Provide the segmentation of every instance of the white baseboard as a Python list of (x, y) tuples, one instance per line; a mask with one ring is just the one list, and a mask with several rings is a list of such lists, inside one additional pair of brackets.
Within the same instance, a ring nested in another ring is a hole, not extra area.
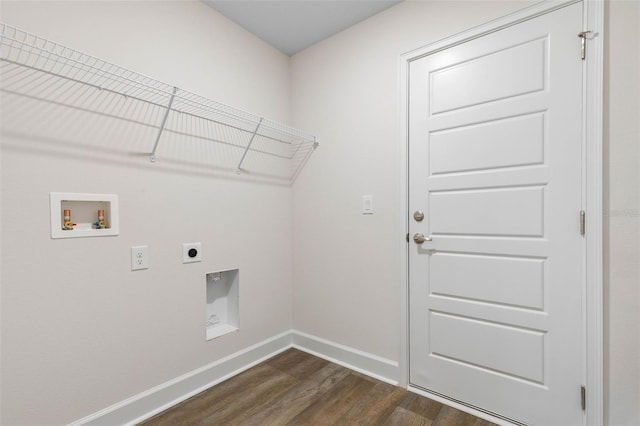
[(92, 425), (96, 426), (133, 425), (154, 415), (197, 394), (270, 358), (292, 346), (292, 333), (288, 331), (259, 343), (171, 380), (74, 422), (68, 426)]
[(398, 362), (393, 361), (365, 352), (295, 330), (293, 330), (293, 347), (351, 369), (393, 385), (398, 385), (400, 371)]
[(68, 426), (98, 426), (133, 425), (151, 417), (215, 385), (248, 369), (292, 347), (346, 367), (390, 384), (398, 385), (399, 367), (396, 362), (295, 330), (278, 335), (171, 380), (76, 421)]

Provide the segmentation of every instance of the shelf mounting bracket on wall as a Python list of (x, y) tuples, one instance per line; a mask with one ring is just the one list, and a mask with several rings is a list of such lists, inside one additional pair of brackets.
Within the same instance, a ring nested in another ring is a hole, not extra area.
[(167, 119), (177, 92), (178, 88), (174, 86), (168, 105), (164, 114), (163, 119), (158, 132), (152, 152), (150, 156), (150, 161), (155, 163), (156, 159), (156, 151), (162, 134), (166, 124)]
[(236, 173), (239, 174), (242, 172), (241, 166), (253, 142), (264, 119), (265, 118), (261, 117), (248, 143), (240, 160), (236, 169)]

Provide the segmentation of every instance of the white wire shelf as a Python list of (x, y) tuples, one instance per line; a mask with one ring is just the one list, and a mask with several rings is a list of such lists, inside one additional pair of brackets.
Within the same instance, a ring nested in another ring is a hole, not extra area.
[(148, 130), (145, 135), (154, 135), (149, 142), (151, 162), (163, 157), (164, 151), (171, 152), (166, 144), (181, 144), (186, 141), (210, 143), (225, 149), (215, 166), (230, 170), (294, 181), (318, 144), (316, 137), (300, 130), (178, 88), (0, 22), (0, 56), (1, 90), (4, 95), (16, 96), (35, 102), (46, 103), (49, 109), (59, 107), (144, 127)]

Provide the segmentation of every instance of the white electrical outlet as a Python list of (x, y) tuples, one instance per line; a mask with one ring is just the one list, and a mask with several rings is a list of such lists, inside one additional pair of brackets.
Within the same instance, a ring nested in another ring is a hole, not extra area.
[(187, 263), (202, 262), (201, 250), (202, 251), (200, 242), (195, 243), (183, 243), (183, 263)]
[(131, 249), (131, 271), (137, 270), (148, 269), (149, 265), (148, 246), (132, 246)]

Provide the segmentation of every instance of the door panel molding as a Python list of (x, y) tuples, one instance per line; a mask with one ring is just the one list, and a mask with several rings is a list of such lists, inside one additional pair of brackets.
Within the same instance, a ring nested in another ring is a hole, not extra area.
[[(584, 382), (587, 389), (584, 425), (601, 425), (604, 421), (603, 398), (603, 351), (602, 204), (602, 145), (603, 49), (604, 0), (584, 0), (583, 29), (592, 31), (593, 36), (588, 42), (587, 57), (583, 64), (584, 69), (583, 96), (584, 101), (583, 122), (583, 185), (582, 204), (587, 213), (584, 276), (584, 328), (583, 332), (584, 362)], [(486, 413), (477, 407), (468, 407), (458, 401), (452, 401), (409, 385), (409, 356), (408, 247), (404, 237), (409, 228), (408, 193), (408, 116), (409, 63), (420, 58), (554, 11), (581, 1), (569, 0), (555, 2), (545, 1), (498, 19), (400, 55), (399, 67), (400, 101), (400, 189), (399, 212), (400, 234), (398, 250), (401, 262), (400, 279), (401, 312), (400, 385), (499, 424), (511, 424), (503, 419)], [(530, 168), (534, 171), (536, 166), (523, 166), (523, 170)], [(464, 171), (460, 171), (460, 178), (464, 179)]]

